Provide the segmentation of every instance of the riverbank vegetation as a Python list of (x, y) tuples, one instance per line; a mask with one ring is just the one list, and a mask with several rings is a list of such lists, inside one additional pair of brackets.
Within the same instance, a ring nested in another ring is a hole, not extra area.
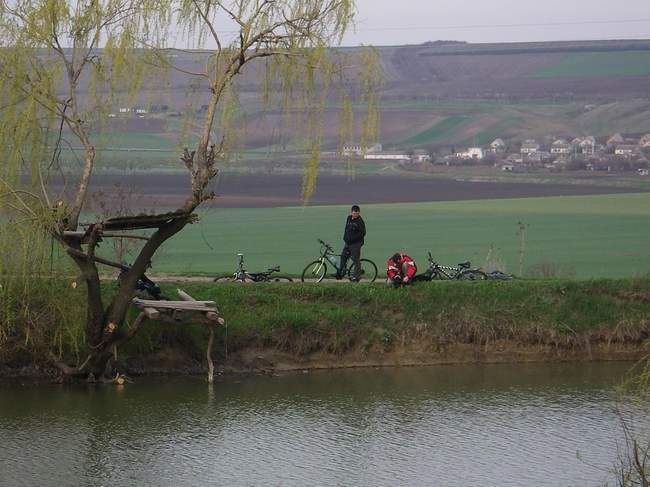
[[(213, 351), (217, 364), (227, 371), (266, 371), (311, 368), (384, 365), (409, 365), (468, 362), (637, 359), (646, 352), (650, 335), (650, 278), (612, 280), (531, 280), (492, 282), (431, 282), (395, 290), (381, 284), (362, 285), (342, 284), (296, 284), (224, 285), (201, 283), (183, 284), (182, 288), (197, 299), (215, 300), (228, 326), (218, 328)], [(204, 325), (178, 325), (147, 322), (138, 336), (118, 350), (113, 366), (121, 373), (192, 372), (202, 373), (208, 335)], [(3, 328), (4, 338), (0, 348), (0, 361), (15, 374), (22, 370), (32, 374), (35, 366), (47, 368), (43, 347), (53, 356), (71, 363), (83, 361), (83, 316), (50, 315), (37, 322)], [(84, 291), (62, 282), (50, 280), (42, 283), (73, 311), (83, 304)], [(164, 283), (163, 292), (171, 296), (175, 294), (175, 283)], [(127, 323), (134, 320), (137, 311), (131, 309)], [(104, 292), (113, 292), (112, 284), (106, 283)], [(3, 323), (8, 318), (3, 307)]]

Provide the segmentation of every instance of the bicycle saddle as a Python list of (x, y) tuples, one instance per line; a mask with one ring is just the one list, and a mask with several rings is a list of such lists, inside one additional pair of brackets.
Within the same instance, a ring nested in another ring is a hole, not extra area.
[(470, 268), (471, 264), (470, 261), (466, 261), (458, 264), (460, 268), (466, 269)]

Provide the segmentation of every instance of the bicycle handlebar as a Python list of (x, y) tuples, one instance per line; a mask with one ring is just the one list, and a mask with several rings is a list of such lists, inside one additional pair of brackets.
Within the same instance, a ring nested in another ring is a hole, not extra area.
[(331, 246), (322, 240), (321, 239), (317, 239), (319, 243), (325, 247), (329, 250), (332, 251), (333, 249)]

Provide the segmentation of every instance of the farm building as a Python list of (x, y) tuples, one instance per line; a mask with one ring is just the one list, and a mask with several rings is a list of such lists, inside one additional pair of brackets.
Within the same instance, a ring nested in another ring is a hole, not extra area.
[(382, 145), (378, 143), (368, 146), (363, 146), (360, 144), (347, 144), (343, 146), (342, 153), (343, 156), (350, 157), (356, 156), (361, 157), (365, 154), (377, 153), (382, 151)]
[(407, 161), (411, 161), (411, 156), (404, 151), (382, 151), (384, 152), (371, 153), (367, 153), (362, 157), (366, 160), (386, 160)]

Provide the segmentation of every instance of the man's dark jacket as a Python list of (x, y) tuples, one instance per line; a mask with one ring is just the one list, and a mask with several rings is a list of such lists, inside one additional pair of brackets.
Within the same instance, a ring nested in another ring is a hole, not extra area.
[(348, 215), (347, 219), (343, 238), (345, 243), (348, 245), (364, 245), (364, 238), (366, 234), (365, 224), (363, 220), (360, 216), (356, 219), (352, 219), (352, 215)]

